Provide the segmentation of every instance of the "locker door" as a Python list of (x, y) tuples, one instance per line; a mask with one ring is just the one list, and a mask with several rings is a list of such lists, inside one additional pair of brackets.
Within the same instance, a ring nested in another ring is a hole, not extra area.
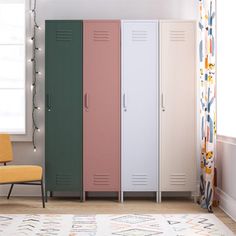
[(157, 99), (158, 79), (158, 21), (123, 21), (122, 24), (122, 108), (122, 191), (158, 191), (157, 183), (158, 179), (157, 172), (158, 168), (157, 139), (157, 109), (158, 103)]
[(195, 22), (162, 22), (160, 25), (160, 55), (161, 93), (161, 191), (195, 191), (196, 187), (196, 119), (197, 115), (196, 110), (196, 59), (195, 44), (196, 40), (195, 35)]
[(84, 114), (84, 185), (85, 191), (120, 191), (120, 21), (92, 21), (84, 21)]
[(82, 52), (83, 48), (82, 43), (83, 38), (82, 21), (46, 21), (46, 26), (45, 73), (46, 77), (45, 86), (45, 156), (46, 178), (46, 190), (53, 191), (78, 191), (82, 190), (82, 161), (83, 135), (82, 131), (83, 125), (82, 121), (83, 117), (82, 110), (83, 103), (82, 64)]

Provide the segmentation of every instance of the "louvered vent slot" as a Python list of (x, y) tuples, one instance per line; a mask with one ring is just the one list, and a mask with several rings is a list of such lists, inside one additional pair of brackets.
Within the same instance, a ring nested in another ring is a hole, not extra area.
[(171, 174), (170, 177), (170, 184), (173, 185), (186, 185), (187, 179), (186, 174)]
[(93, 184), (96, 185), (101, 186), (105, 186), (110, 185), (110, 175), (106, 174), (95, 174), (93, 177)]
[(177, 30), (173, 30), (171, 31), (170, 32), (170, 41), (175, 42), (182, 42), (186, 40), (186, 33), (185, 31)]
[(59, 41), (71, 41), (72, 39), (72, 30), (57, 30), (56, 33), (56, 40)]
[(72, 183), (72, 176), (69, 174), (59, 174), (57, 175), (56, 176), (56, 185), (71, 185)]
[(143, 186), (147, 185), (149, 181), (149, 179), (148, 175), (144, 174), (133, 174), (131, 178), (132, 185), (138, 186), (142, 185)]
[(143, 42), (148, 40), (148, 32), (144, 30), (133, 30), (132, 33), (132, 41), (137, 42)]
[(110, 32), (108, 31), (94, 31), (93, 34), (93, 40), (96, 41), (109, 41), (110, 39)]

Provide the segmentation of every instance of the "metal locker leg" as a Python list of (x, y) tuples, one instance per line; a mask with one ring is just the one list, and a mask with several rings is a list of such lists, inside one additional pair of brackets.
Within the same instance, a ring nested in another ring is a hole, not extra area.
[(120, 202), (123, 203), (124, 201), (124, 194), (122, 190), (120, 193)]
[(157, 190), (156, 195), (156, 203), (159, 203), (159, 192)]
[(83, 191), (80, 191), (80, 202), (83, 202)]
[(82, 197), (83, 195), (82, 199), (84, 203), (86, 200), (86, 193), (87, 192), (83, 191), (83, 194)]

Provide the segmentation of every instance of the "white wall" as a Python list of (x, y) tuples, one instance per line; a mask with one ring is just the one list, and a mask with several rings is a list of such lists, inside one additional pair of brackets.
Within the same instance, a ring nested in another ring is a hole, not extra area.
[(219, 196), (220, 200), (220, 207), (236, 221), (236, 141), (235, 139), (219, 138), (217, 144), (217, 159), (216, 163), (218, 176), (218, 190), (217, 192)]
[(196, 10), (197, 0), (129, 0), (64, 0), (42, 0), (38, 2), (38, 9), (44, 14), (40, 14), (39, 18), (43, 21), (46, 19), (84, 19), (95, 18), (99, 19), (110, 18), (114, 18), (121, 19), (119, 18), (130, 19), (139, 19), (162, 18), (187, 18), (192, 19), (196, 17)]
[[(42, 71), (42, 77), (39, 82), (39, 89), (38, 102), (42, 109), (39, 112), (37, 117), (41, 131), (37, 139), (37, 144), (38, 148), (36, 153), (33, 152), (32, 143), (14, 143), (14, 156), (15, 160), (14, 163), (21, 164), (35, 164), (44, 165), (44, 87), (44, 21), (47, 19), (105, 19), (113, 18), (118, 19), (161, 19), (165, 18), (176, 19), (197, 19), (197, 8), (198, 0), (92, 0), (42, 0), (37, 1), (38, 23), (42, 28), (38, 35), (38, 40), (39, 46), (43, 49), (38, 58), (40, 70)], [(30, 187), (18, 186), (13, 190), (13, 194), (18, 195), (39, 195), (38, 187)], [(7, 186), (0, 186), (0, 194), (5, 194), (9, 187)]]

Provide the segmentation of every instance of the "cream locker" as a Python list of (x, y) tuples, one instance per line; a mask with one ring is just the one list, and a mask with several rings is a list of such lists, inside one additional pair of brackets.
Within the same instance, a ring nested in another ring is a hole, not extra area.
[(196, 116), (197, 118), (196, 105), (197, 102), (196, 95), (196, 23), (192, 21), (161, 21), (160, 24), (160, 161), (161, 191), (177, 191), (192, 192), (196, 190)]

